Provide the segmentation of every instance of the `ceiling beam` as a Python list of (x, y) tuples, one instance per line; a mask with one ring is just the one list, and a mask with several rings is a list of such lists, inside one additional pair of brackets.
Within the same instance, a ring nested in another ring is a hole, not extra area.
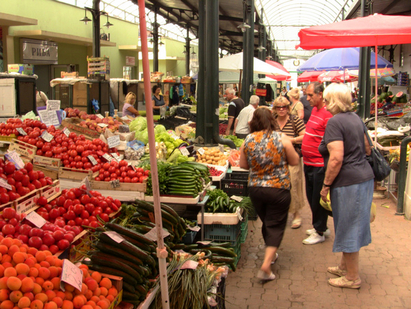
[(399, 0), (394, 0), (390, 2), (385, 8), (380, 11), (381, 14), (385, 14), (398, 4), (401, 1)]

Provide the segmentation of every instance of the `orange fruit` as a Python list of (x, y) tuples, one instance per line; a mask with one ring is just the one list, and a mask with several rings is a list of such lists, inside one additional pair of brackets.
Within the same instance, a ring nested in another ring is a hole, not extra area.
[(50, 270), (48, 268), (44, 267), (40, 267), (39, 270), (39, 277), (44, 278), (42, 279), (47, 280), (50, 276)]
[(34, 287), (34, 282), (31, 278), (27, 277), (22, 280), (21, 291), (24, 293), (33, 291)]
[(35, 300), (39, 300), (43, 303), (47, 302), (48, 300), (48, 298), (46, 294), (44, 293), (39, 293), (35, 295)]
[(9, 294), (9, 299), (14, 303), (18, 303), (19, 300), (23, 297), (23, 293), (21, 291), (17, 290), (13, 291)]
[(107, 290), (111, 288), (112, 287), (112, 283), (111, 280), (105, 277), (106, 278), (102, 278), (99, 284), (100, 284), (100, 287), (105, 287)]
[(5, 268), (4, 272), (4, 276), (7, 277), (16, 277), (17, 275), (17, 270), (15, 268), (11, 267), (6, 267), (8, 268)]
[(6, 288), (4, 289), (0, 289), (0, 302), (4, 301), (9, 299), (10, 291)]
[(13, 260), (16, 264), (23, 263), (25, 261), (26, 257), (27, 254), (26, 254), (22, 252), (16, 252), (13, 256)]
[(36, 301), (36, 299), (32, 301), (30, 307), (30, 309), (43, 309), (44, 303), (41, 301), (37, 299)]
[(20, 289), (22, 284), (22, 282), (19, 278), (15, 277), (11, 276), (13, 277), (8, 277), (7, 282), (7, 286), (10, 290), (15, 291)]
[[(21, 274), (28, 275), (29, 271), (30, 271), (30, 267), (27, 264), (23, 263), (18, 263), (15, 267), (15, 268), (17, 272), (17, 274)], [(16, 252), (15, 256), (17, 254)], [(19, 251), (18, 253), (20, 253)]]
[(54, 286), (52, 282), (47, 280), (47, 281), (44, 282), (42, 286), (43, 290), (47, 291), (49, 290), (53, 290)]
[(74, 303), (68, 300), (64, 300), (63, 303), (63, 304), (61, 308), (64, 309), (72, 309), (74, 308), (73, 304)]
[(55, 302), (51, 301), (50, 301), (46, 303), (45, 302), (44, 309), (58, 309), (57, 304)]
[[(0, 309), (12, 309), (14, 308), (14, 304), (13, 302), (9, 300), (6, 300), (0, 303)], [(8, 238), (4, 238), (3, 240), (6, 239), (10, 239)]]
[(29, 308), (31, 303), (30, 299), (27, 297), (23, 296), (18, 302), (18, 307), (21, 308)]
[(39, 263), (45, 260), (46, 258), (46, 256), (45, 251), (37, 251), (35, 255), (37, 262)]
[(92, 272), (91, 277), (95, 280), (96, 280), (97, 283), (101, 283), (100, 282), (102, 278), (101, 274), (97, 271), (93, 271), (95, 272)]
[(74, 308), (79, 309), (83, 306), (84, 306), (85, 303), (83, 297), (82, 297), (79, 295), (78, 295), (73, 298), (73, 304)]

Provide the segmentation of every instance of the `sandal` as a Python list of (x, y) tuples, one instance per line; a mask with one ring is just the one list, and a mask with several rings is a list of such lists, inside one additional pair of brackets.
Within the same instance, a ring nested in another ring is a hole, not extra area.
[(341, 277), (346, 275), (347, 271), (345, 270), (340, 269), (339, 266), (334, 266), (336, 267), (328, 267), (327, 272), (329, 272), (330, 273), (338, 276)]
[(331, 279), (328, 280), (328, 282), (331, 286), (343, 288), (359, 289), (361, 285), (361, 279), (359, 278), (353, 281), (348, 280), (345, 276), (342, 276), (342, 277)]
[(300, 218), (296, 218), (298, 219), (294, 219), (292, 222), (291, 228), (293, 229), (297, 229), (301, 227), (302, 219)]
[(263, 281), (270, 281), (275, 279), (276, 277), (274, 273), (272, 272), (269, 274), (268, 274), (261, 270), (259, 270), (257, 276), (257, 278), (262, 280)]
[(279, 255), (278, 254), (277, 252), (276, 255), (274, 259), (272, 260), (271, 265), (275, 264), (276, 260), (277, 260)]

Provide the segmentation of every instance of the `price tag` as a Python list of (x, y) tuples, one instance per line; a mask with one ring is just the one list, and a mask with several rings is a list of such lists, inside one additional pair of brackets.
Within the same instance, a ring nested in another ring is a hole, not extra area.
[(200, 155), (204, 155), (205, 152), (203, 148), (199, 148), (198, 150), (197, 148), (197, 152), (201, 153), (200, 154)]
[(15, 129), (20, 133), (20, 134), (24, 136), (28, 134), (24, 131), (24, 129), (20, 127)]
[(179, 139), (179, 138), (174, 132), (173, 134), (172, 132), (171, 137), (175, 140)]
[(20, 157), (19, 153), (13, 150), (14, 151), (10, 151), (4, 155), (10, 161), (14, 163), (17, 169), (21, 169), (24, 168), (24, 163)]
[(91, 155), (87, 156), (88, 160), (89, 159), (93, 166), (98, 164), (98, 163), (95, 158)]
[(110, 155), (106, 153), (106, 155), (105, 153), (102, 157), (108, 161), (108, 162), (112, 162), (110, 161), (114, 160), (114, 158), (110, 156)]
[(26, 219), (32, 223), (39, 228), (41, 228), (47, 221), (37, 213), (34, 211), (30, 212), (25, 218)]
[[(145, 234), (146, 237), (151, 240), (156, 242), (157, 240), (157, 227), (153, 227), (149, 232)], [(162, 237), (164, 238), (170, 235), (171, 234), (164, 229), (162, 231)]]
[(232, 199), (240, 203), (243, 199), (242, 197), (236, 196), (234, 195), (230, 197)]
[(99, 126), (103, 128), (108, 126), (108, 124), (102, 123), (98, 123)]
[(11, 185), (7, 183), (7, 182), (4, 178), (0, 178), (0, 186), (9, 190), (13, 190), (12, 189)]
[(88, 177), (85, 177), (81, 183), (82, 184), (80, 185), (85, 184), (86, 188), (86, 191), (88, 195), (90, 195), (89, 191), (91, 190), (91, 187)]
[(243, 219), (242, 214), (242, 209), (239, 207), (236, 208), (236, 213), (239, 220), (240, 221), (244, 220)]
[(41, 135), (42, 139), (46, 141), (47, 142), (49, 142), (55, 137), (46, 131), (44, 131)]
[(38, 113), (42, 122), (45, 124), (46, 124), (47, 127), (51, 125), (55, 126), (59, 126), (60, 125), (60, 121), (58, 115), (58, 111), (54, 110), (39, 110)]
[(101, 119), (104, 119), (104, 116), (100, 114), (96, 114), (97, 117)]
[(82, 287), (82, 283), (83, 275), (82, 270), (75, 265), (73, 263), (66, 259), (64, 259), (63, 262), (62, 270), (60, 287), (61, 287), (63, 291), (65, 291), (64, 286), (64, 282), (71, 285), (72, 286), (79, 291), (81, 291)]
[(107, 231), (109, 232), (104, 232), (104, 234), (105, 234), (118, 243), (120, 243), (125, 240), (121, 235), (114, 231)]
[(179, 149), (182, 155), (185, 156), (189, 156), (189, 151), (185, 148), (187, 147), (183, 147)]
[(197, 243), (205, 246), (207, 246), (213, 241), (197, 241)]
[(121, 156), (120, 156), (116, 153), (110, 153), (111, 156), (118, 162), (122, 159)]
[(192, 270), (196, 269), (199, 263), (195, 261), (191, 260), (189, 260), (185, 262), (180, 268), (181, 269), (194, 269)]
[(47, 110), (60, 110), (60, 100), (47, 100), (46, 106), (47, 104)]
[(120, 146), (120, 137), (119, 135), (115, 135), (107, 138), (108, 144), (108, 148), (114, 148), (118, 146), (119, 144)]
[(122, 119), (124, 121), (128, 121), (131, 119), (126, 116), (124, 116), (119, 119)]
[(192, 227), (188, 225), (187, 224), (187, 228), (192, 231), (197, 232), (201, 230), (200, 226), (196, 226)]
[(120, 181), (117, 179), (110, 181), (110, 183), (113, 189), (119, 187), (120, 187)]
[(70, 132), (68, 128), (64, 128), (63, 131), (64, 134), (68, 137), (69, 137)]
[(224, 153), (224, 146), (223, 145), (219, 145), (219, 150)]

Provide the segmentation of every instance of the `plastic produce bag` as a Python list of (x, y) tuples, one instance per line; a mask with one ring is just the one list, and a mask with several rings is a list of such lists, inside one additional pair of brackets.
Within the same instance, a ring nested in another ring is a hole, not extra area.
[(144, 155), (145, 151), (144, 143), (143, 143), (139, 141), (135, 140), (134, 141), (128, 142), (125, 151), (125, 159), (130, 160), (138, 160)]

